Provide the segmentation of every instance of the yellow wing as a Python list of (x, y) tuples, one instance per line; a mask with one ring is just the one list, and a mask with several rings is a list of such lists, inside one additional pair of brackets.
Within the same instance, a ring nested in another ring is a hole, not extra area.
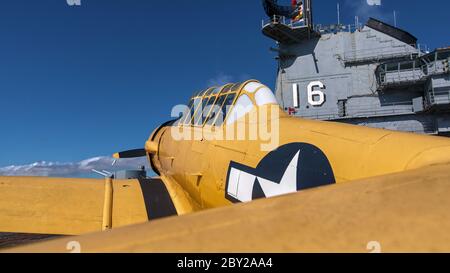
[(383, 252), (450, 252), (450, 246), (450, 168), (450, 164), (428, 167), (423, 169), (309, 190), (285, 196), (201, 212), (179, 217), (174, 217), (143, 224), (126, 227), (102, 233), (96, 233), (78, 237), (59, 239), (30, 246), (10, 249), (9, 252), (67, 252), (66, 248), (69, 241), (78, 241), (82, 252), (369, 252), (374, 247)]
[(0, 232), (31, 233), (58, 235), (76, 235), (145, 222), (149, 220), (177, 214), (163, 183), (158, 179), (140, 180), (117, 180), (54, 178), (0, 177)]

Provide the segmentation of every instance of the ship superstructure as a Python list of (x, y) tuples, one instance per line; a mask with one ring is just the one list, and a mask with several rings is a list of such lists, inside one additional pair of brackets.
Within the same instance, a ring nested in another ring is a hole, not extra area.
[(287, 16), (281, 16), (276, 13), (290, 14), (286, 12), (279, 12), (282, 7), (274, 0), (263, 0), (264, 6), (270, 19), (263, 21), (262, 28), (263, 34), (276, 41), (278, 47), (271, 50), (278, 52), (277, 60), (279, 64), (276, 88), (276, 95), (279, 102), (289, 114), (304, 118), (336, 121), (381, 128), (421, 133), (445, 135), (450, 134), (450, 48), (443, 48), (428, 52), (425, 47), (418, 44), (416, 37), (406, 31), (373, 18), (363, 25), (356, 20), (354, 25), (339, 24), (328, 26), (314, 25), (312, 21), (312, 6), (310, 0), (305, 1), (303, 19), (299, 21)]

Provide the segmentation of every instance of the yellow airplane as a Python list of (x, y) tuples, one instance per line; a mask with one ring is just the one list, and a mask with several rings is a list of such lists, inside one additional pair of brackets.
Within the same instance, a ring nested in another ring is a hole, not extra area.
[[(378, 245), (388, 252), (407, 251), (450, 251), (450, 200), (450, 139), (333, 123), (294, 118), (285, 113), (268, 87), (253, 79), (242, 83), (213, 87), (193, 95), (179, 118), (162, 125), (152, 133), (144, 148), (114, 154), (115, 158), (147, 157), (158, 178), (147, 180), (115, 180), (36, 178), (0, 178), (0, 232), (11, 232), (71, 235), (91, 234), (73, 238), (64, 238), (32, 246), (7, 250), (14, 252), (66, 252), (68, 241), (79, 241), (86, 252), (323, 252), (367, 252), (367, 247)], [(155, 221), (147, 221), (175, 214), (179, 216)], [(110, 229), (114, 230), (107, 232), (91, 233)]]

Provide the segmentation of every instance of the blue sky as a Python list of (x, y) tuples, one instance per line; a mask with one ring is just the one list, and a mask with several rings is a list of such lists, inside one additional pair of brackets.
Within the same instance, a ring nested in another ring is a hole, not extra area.
[[(261, 34), (261, 21), (265, 16), (259, 0), (173, 0), (169, 1), (135, 0), (82, 0), (79, 7), (68, 6), (65, 0), (2, 0), (0, 11), (0, 129), (0, 166), (21, 165), (43, 160), (51, 162), (75, 162), (101, 155), (108, 155), (120, 150), (142, 147), (152, 130), (161, 123), (169, 119), (171, 108), (177, 104), (184, 103), (193, 92), (216, 82), (233, 81), (255, 78), (272, 87), (275, 81), (276, 66), (273, 53), (268, 50), (275, 43)], [(414, 34), (431, 48), (449, 45), (450, 1), (436, 0), (422, 1), (407, 0), (382, 0), (382, 7), (369, 7), (364, 0), (341, 0), (342, 22), (352, 23), (356, 14), (366, 19), (370, 14), (388, 22), (393, 23), (393, 10), (397, 11), (398, 25)], [(336, 0), (314, 0), (315, 23), (336, 23)]]

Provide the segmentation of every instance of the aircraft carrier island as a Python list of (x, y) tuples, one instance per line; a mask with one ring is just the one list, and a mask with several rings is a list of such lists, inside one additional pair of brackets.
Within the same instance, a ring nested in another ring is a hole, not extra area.
[(277, 53), (278, 67), (276, 89), (276, 95), (280, 104), (289, 114), (303, 118), (334, 121), (387, 129), (446, 136), (450, 136), (450, 74), (449, 69), (450, 47), (437, 49), (431, 52), (417, 43), (418, 39), (406, 31), (373, 18), (369, 19), (365, 25), (360, 24), (357, 16), (353, 25), (338, 24), (326, 26), (313, 23), (313, 17), (311, 1), (299, 2), (297, 6), (281, 6), (274, 0), (262, 0), (268, 18), (262, 22), (262, 31), (264, 35), (276, 41), (277, 47), (271, 49)]

